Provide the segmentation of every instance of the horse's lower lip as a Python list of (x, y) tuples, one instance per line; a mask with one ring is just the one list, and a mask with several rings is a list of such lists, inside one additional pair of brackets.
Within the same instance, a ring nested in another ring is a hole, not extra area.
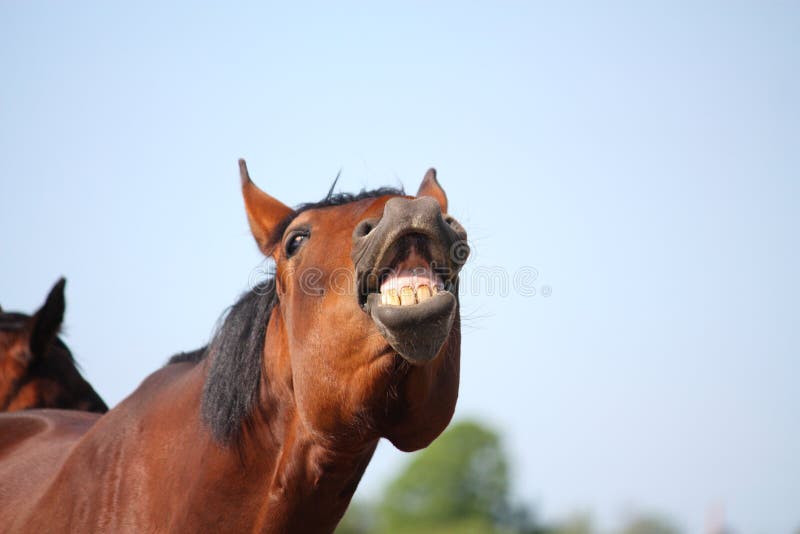
[(380, 294), (373, 293), (368, 296), (365, 308), (382, 334), (393, 348), (405, 359), (413, 364), (421, 365), (434, 360), (450, 333), (457, 306), (457, 300), (454, 294), (449, 291), (442, 291), (423, 302), (407, 306), (382, 305)]

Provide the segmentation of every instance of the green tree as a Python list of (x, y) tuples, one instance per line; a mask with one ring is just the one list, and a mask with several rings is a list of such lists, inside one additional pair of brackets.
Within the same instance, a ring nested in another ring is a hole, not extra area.
[(375, 529), (375, 512), (374, 507), (369, 504), (361, 502), (352, 502), (348, 508), (343, 518), (335, 530), (336, 534), (371, 534)]
[(388, 486), (379, 509), (380, 525), (385, 532), (398, 533), (405, 532), (472, 533), (519, 532), (521, 525), (515, 525), (515, 518), (528, 517), (509, 505), (509, 486), (508, 463), (497, 434), (475, 422), (461, 422), (453, 425), (428, 448), (418, 453), (406, 470)]
[(572, 515), (562, 522), (546, 530), (548, 534), (591, 534), (595, 532), (592, 523), (592, 518), (587, 512), (580, 512)]
[(621, 534), (680, 534), (680, 531), (668, 520), (659, 516), (647, 515), (642, 515), (633, 518), (626, 523), (621, 530)]

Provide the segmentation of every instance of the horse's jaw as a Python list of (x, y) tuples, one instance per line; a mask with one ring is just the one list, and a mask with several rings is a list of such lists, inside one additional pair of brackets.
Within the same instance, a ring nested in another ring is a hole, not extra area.
[(425, 364), (435, 359), (450, 334), (457, 309), (457, 300), (454, 294), (448, 291), (441, 291), (426, 300), (412, 305), (400, 305), (382, 304), (382, 295), (374, 293), (368, 296), (366, 308), (381, 333), (393, 348), (409, 363), (417, 365)]

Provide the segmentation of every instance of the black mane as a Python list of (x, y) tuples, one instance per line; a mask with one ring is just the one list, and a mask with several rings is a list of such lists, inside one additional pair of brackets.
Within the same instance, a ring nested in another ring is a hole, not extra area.
[(193, 351), (187, 352), (183, 352), (176, 354), (169, 358), (167, 364), (182, 363), (197, 363), (205, 358), (208, 345), (200, 348)]
[[(203, 419), (209, 426), (216, 440), (223, 444), (229, 444), (237, 441), (258, 398), (265, 333), (272, 309), (278, 301), (273, 278), (269, 278), (257, 287), (246, 292), (229, 310), (208, 346), (191, 352), (178, 353), (167, 364), (188, 362), (196, 363), (209, 358), (209, 369), (203, 391), (201, 412)], [(322, 201), (300, 205), (278, 225), (274, 234), (279, 240), (288, 226), (300, 213), (309, 210), (337, 206), (366, 199), (389, 195), (404, 195), (404, 190), (386, 187), (369, 191), (363, 190), (356, 194), (344, 193), (330, 194)]]
[(217, 333), (203, 354), (210, 357), (210, 365), (203, 391), (201, 412), (204, 420), (210, 427), (214, 436), (219, 442), (226, 444), (236, 440), (240, 434), (242, 425), (256, 402), (261, 378), (261, 360), (264, 350), (265, 331), (272, 309), (277, 301), (273, 278), (257, 290), (249, 291), (231, 308)]

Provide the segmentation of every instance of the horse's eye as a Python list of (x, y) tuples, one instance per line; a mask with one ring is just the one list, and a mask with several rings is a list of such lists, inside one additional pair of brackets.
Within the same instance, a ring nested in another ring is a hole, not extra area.
[(286, 242), (285, 246), (286, 256), (289, 257), (293, 256), (309, 236), (308, 232), (302, 231), (298, 231), (296, 232), (292, 232)]

